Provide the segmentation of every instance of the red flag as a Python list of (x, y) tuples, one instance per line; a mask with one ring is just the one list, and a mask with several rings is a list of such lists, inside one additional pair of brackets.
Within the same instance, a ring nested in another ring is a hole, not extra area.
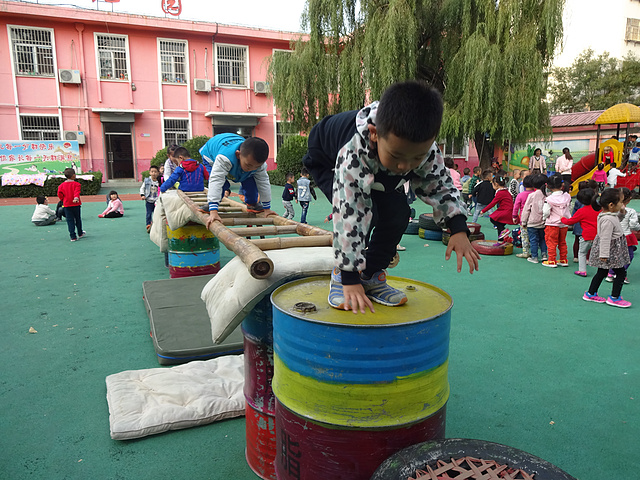
[(162, 4), (162, 8), (164, 13), (176, 16), (179, 16), (182, 10), (181, 0), (161, 0)]

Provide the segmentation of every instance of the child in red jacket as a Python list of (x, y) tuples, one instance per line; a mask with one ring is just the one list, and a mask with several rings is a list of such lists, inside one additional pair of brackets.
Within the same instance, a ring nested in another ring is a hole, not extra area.
[(504, 227), (508, 224), (513, 224), (512, 214), (513, 208), (513, 197), (506, 188), (506, 176), (501, 173), (497, 173), (494, 177), (492, 183), (493, 187), (496, 192), (494, 198), (491, 203), (484, 208), (481, 212), (482, 215), (493, 207), (497, 205), (497, 209), (490, 215), (490, 220), (497, 229), (498, 233), (498, 240), (502, 240), (509, 235), (509, 230)]
[(574, 272), (577, 276), (587, 277), (586, 267), (587, 261), (587, 254), (591, 248), (594, 239), (597, 233), (597, 219), (601, 209), (598, 203), (593, 201), (596, 196), (596, 192), (589, 187), (579, 191), (576, 197), (578, 201), (584, 205), (582, 208), (578, 209), (571, 218), (561, 218), (562, 223), (569, 225), (573, 225), (579, 222), (582, 228), (582, 235), (579, 241), (579, 249), (578, 254), (579, 270)]
[(73, 243), (79, 238), (81, 238), (87, 233), (82, 230), (81, 209), (81, 204), (80, 195), (81, 187), (80, 183), (75, 181), (76, 176), (75, 171), (71, 168), (66, 168), (63, 173), (67, 179), (58, 188), (58, 197), (63, 203), (64, 210), (70, 236)]

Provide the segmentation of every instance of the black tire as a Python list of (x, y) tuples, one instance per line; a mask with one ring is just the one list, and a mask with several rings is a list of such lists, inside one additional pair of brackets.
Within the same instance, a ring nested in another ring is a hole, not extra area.
[[(484, 240), (485, 238), (484, 234), (482, 233), (478, 233), (474, 234), (470, 234), (468, 238), (469, 238), (470, 243), (471, 242), (478, 240)], [(442, 242), (444, 245), (448, 245), (451, 234), (447, 231), (445, 231), (442, 238)]]
[(410, 220), (405, 230), (405, 234), (412, 235), (416, 235), (419, 233), (419, 229), (418, 220)]
[(433, 214), (421, 214), (419, 217), (419, 224), (420, 228), (427, 230), (437, 231), (441, 231), (441, 229), (436, 223), (433, 218)]

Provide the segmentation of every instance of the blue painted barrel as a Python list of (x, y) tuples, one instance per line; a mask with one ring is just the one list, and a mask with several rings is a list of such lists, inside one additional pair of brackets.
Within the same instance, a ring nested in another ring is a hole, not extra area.
[(376, 304), (376, 313), (358, 314), (332, 309), (327, 302), (329, 276), (296, 280), (279, 288), (272, 293), (274, 340), (274, 376), (272, 385), (276, 398), (276, 439), (277, 443), (276, 476), (280, 480), (292, 478), (308, 480), (322, 478), (353, 480), (369, 478), (379, 464), (396, 451), (412, 444), (443, 437), (449, 388), (447, 373), (452, 299), (446, 292), (429, 284), (396, 277), (388, 277), (389, 284), (406, 292), (409, 301), (401, 307), (387, 307)]

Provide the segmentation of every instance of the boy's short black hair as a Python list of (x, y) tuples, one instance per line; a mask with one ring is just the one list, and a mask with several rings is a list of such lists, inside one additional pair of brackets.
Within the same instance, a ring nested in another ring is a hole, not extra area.
[(522, 181), (522, 184), (524, 188), (533, 188), (532, 177), (531, 175), (528, 175), (524, 177)]
[(468, 168), (464, 168), (463, 171), (464, 175), (469, 175), (470, 171), (470, 169)]
[(303, 167), (301, 169), (301, 176), (305, 176), (309, 175), (309, 170), (308, 172), (307, 168)]
[(44, 204), (46, 197), (44, 196), (37, 196), (36, 199), (37, 204)]
[(482, 170), (480, 166), (477, 166), (473, 167), (473, 171), (475, 175), (476, 172), (482, 172)]
[(393, 84), (387, 88), (380, 99), (376, 117), (376, 128), (378, 136), (384, 138), (391, 133), (400, 138), (416, 143), (425, 142), (436, 137), (440, 129), (443, 112), (443, 101), (440, 93), (432, 87), (423, 82), (415, 81), (407, 81)]
[(583, 189), (579, 190), (576, 196), (577, 201), (581, 203), (583, 205), (589, 205), (592, 203), (593, 199), (596, 194), (594, 190), (588, 187)]
[(444, 157), (444, 163), (447, 168), (452, 169), (454, 168), (454, 162), (452, 158), (447, 156), (448, 157)]
[(159, 167), (155, 165), (150, 165), (149, 170), (150, 172), (153, 169), (155, 169), (159, 171)]
[(485, 179), (491, 179), (493, 175), (493, 170), (488, 169), (483, 171), (482, 172), (482, 178)]
[(63, 172), (64, 176), (68, 179), (70, 179), (75, 175), (75, 171), (73, 168), (67, 167), (69, 168), (65, 168)]
[(248, 155), (252, 155), (253, 159), (257, 162), (262, 164), (268, 159), (269, 153), (269, 147), (267, 143), (262, 138), (256, 137), (249, 137), (241, 144), (240, 149), (241, 154), (245, 156)]
[(172, 155), (177, 158), (181, 156), (187, 158), (191, 158), (190, 152), (189, 152), (187, 148), (183, 147), (177, 147)]
[(292, 172), (288, 172), (285, 176), (286, 179), (293, 178), (295, 178), (295, 176)]
[(542, 174), (535, 174), (534, 176), (533, 174), (532, 184), (535, 189), (541, 189), (543, 186), (547, 184), (548, 178), (546, 175)]

